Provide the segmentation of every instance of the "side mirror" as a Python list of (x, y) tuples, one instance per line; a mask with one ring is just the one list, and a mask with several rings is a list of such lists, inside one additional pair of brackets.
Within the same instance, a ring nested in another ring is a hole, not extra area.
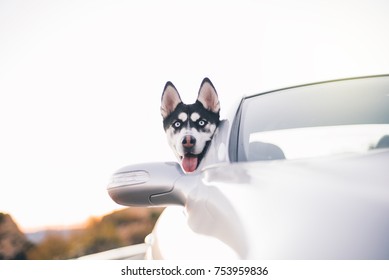
[(115, 202), (122, 205), (143, 207), (171, 205), (172, 204), (184, 205), (185, 201), (184, 196), (179, 190), (175, 190), (175, 185), (176, 181), (185, 175), (178, 163), (174, 162), (167, 162), (163, 163), (154, 163), (140, 164), (127, 166), (114, 173), (107, 189), (110, 196)]

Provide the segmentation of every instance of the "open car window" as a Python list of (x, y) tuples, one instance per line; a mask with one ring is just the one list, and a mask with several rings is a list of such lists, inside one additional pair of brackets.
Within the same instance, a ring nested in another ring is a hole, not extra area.
[(245, 99), (242, 105), (239, 131), (238, 156), (238, 161), (250, 161), (306, 158), (349, 153), (358, 153), (381, 148), (389, 148), (389, 76), (380, 76), (367, 78), (344, 80), (310, 85), (286, 89), (254, 96)]

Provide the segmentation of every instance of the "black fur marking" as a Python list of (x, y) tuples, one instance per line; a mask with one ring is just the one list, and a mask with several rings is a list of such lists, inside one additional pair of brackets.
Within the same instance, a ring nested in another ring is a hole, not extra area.
[(173, 112), (166, 117), (163, 121), (163, 126), (166, 131), (178, 118), (179, 114), (183, 112), (188, 114), (188, 119), (184, 122), (182, 127), (186, 126), (187, 122), (190, 122), (190, 126), (195, 127), (200, 130), (204, 130), (204, 128), (199, 126), (196, 122), (198, 121), (194, 122), (190, 119), (190, 115), (195, 112), (199, 114), (202, 117), (198, 120), (205, 120), (210, 123), (218, 125), (220, 121), (220, 112), (215, 113), (204, 108), (203, 104), (197, 100), (194, 104), (187, 105), (181, 102), (177, 106)]
[(177, 119), (178, 121), (178, 115), (183, 112), (187, 112), (188, 108), (187, 110), (188, 105), (185, 104), (181, 102), (181, 103), (178, 104), (174, 111), (169, 114), (164, 120), (163, 118), (163, 125), (165, 130), (167, 130)]

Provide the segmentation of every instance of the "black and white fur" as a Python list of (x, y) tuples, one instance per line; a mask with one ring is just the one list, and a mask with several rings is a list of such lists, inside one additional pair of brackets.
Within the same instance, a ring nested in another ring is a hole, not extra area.
[(193, 104), (185, 104), (183, 103), (177, 90), (171, 82), (167, 82), (164, 88), (161, 100), (161, 112), (163, 119), (163, 124), (168, 140), (169, 144), (175, 153), (180, 162), (182, 167), (185, 172), (192, 172), (196, 170), (202, 159), (217, 127), (220, 121), (220, 106), (217, 93), (212, 83), (208, 78), (204, 78), (201, 84), (196, 102)]

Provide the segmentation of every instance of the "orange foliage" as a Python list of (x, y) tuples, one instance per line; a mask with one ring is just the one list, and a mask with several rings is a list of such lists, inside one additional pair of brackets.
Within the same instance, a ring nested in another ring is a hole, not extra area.
[(28, 259), (39, 259), (43, 260), (58, 259), (70, 259), (111, 249), (140, 243), (144, 242), (145, 236), (150, 233), (154, 225), (162, 210), (159, 208), (128, 208), (105, 216), (101, 218), (90, 218), (87, 222), (85, 228), (65, 236), (58, 234), (50, 234), (45, 237), (43, 241), (33, 246), (27, 253)]

